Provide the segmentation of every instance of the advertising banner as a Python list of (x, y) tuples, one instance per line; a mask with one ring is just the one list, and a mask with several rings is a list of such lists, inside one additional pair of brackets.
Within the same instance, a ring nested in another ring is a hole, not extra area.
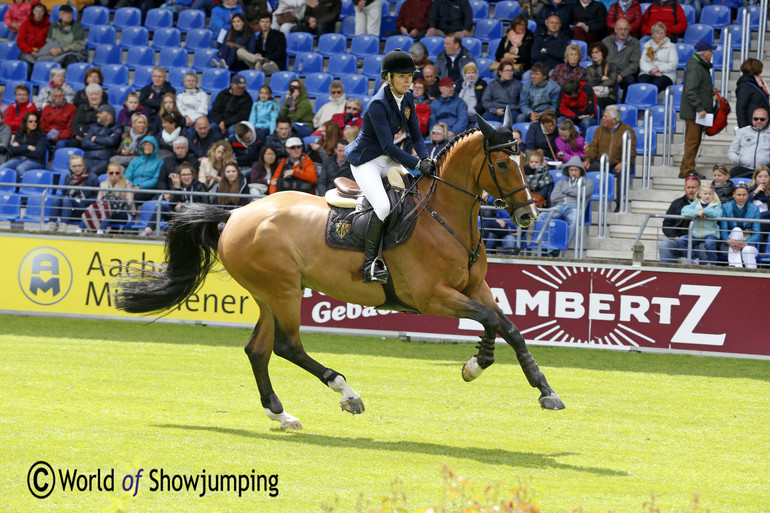
[[(501, 309), (521, 331), (527, 341), (535, 344), (634, 350), (661, 350), (770, 358), (769, 346), (763, 321), (770, 295), (770, 276), (763, 273), (710, 272), (706, 269), (657, 269), (626, 266), (534, 261), (524, 261), (515, 263), (490, 263), (487, 279)], [(8, 236), (2, 238), (4, 252), (3, 293), (0, 297), (0, 310), (8, 312), (82, 315), (92, 317), (136, 317), (116, 310), (110, 296), (119, 273), (129, 266), (139, 268), (163, 261), (163, 247), (160, 243), (56, 237)], [(302, 323), (304, 331), (379, 334), (426, 339), (477, 340), (482, 327), (473, 321), (381, 311), (339, 301), (307, 289), (303, 302)], [(251, 296), (220, 268), (209, 275), (201, 289), (163, 319), (253, 327), (259, 312)]]

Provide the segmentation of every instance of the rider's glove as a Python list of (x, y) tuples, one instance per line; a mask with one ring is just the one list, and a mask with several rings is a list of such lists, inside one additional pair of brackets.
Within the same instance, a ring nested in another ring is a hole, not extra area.
[(434, 175), (436, 172), (436, 163), (434, 159), (429, 158), (425, 158), (419, 161), (418, 168), (423, 175)]

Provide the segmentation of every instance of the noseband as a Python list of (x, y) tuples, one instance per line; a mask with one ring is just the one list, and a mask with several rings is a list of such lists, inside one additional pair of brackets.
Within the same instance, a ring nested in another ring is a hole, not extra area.
[[(503, 193), (498, 181), (494, 165), (491, 160), (491, 152), (496, 151), (500, 151), (510, 156), (514, 156), (518, 154), (518, 141), (512, 141), (496, 145), (489, 146), (485, 137), (483, 146), (490, 175), (497, 189), (498, 195), (493, 204), (497, 208), (514, 210), (531, 205), (535, 202), (531, 198), (522, 203), (516, 201), (513, 195), (521, 191), (529, 188), (529, 184), (525, 183), (512, 191), (508, 193)], [(480, 181), (480, 176), (483, 169), (483, 161), (477, 176), (476, 182)], [(512, 200), (512, 206), (509, 202), (508, 198)]]

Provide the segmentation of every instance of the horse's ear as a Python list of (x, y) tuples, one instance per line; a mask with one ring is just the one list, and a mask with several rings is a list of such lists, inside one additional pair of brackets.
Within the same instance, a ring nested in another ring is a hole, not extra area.
[(506, 106), (505, 111), (503, 125), (503, 127), (508, 128), (512, 128), (513, 121), (509, 106)]
[(483, 118), (477, 113), (476, 115), (477, 123), (485, 138), (485, 139), (489, 140), (493, 136), (495, 132), (494, 127), (491, 125)]

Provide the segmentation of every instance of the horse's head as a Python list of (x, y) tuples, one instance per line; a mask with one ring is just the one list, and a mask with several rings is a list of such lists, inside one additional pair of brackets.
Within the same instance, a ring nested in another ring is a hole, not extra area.
[(488, 173), (483, 172), (483, 165), (477, 181), (481, 187), (495, 197), (495, 206), (506, 210), (510, 213), (516, 224), (524, 228), (528, 227), (535, 222), (538, 212), (536, 208), (523, 172), (520, 166), (518, 143), (513, 139), (512, 128), (512, 117), (507, 107), (502, 127), (494, 127), (477, 114), (478, 125), (483, 135), (483, 143), (486, 165)]

